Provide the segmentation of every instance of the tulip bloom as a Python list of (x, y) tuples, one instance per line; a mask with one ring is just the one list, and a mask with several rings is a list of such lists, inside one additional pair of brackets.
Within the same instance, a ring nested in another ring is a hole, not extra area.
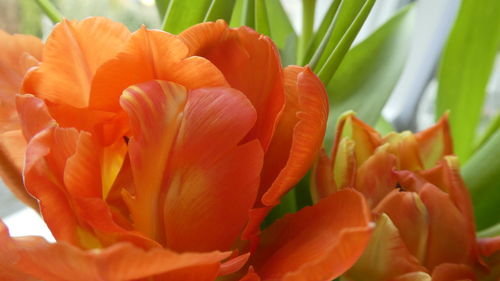
[[(230, 277), (251, 280), (331, 280), (349, 268), (363, 251), (371, 234), (370, 215), (363, 198), (358, 192), (348, 191), (333, 195), (316, 205), (284, 218), (261, 234), (259, 227), (265, 215), (308, 170), (321, 146), (327, 119), (328, 108), (325, 88), (308, 67), (292, 66), (282, 69), (277, 49), (270, 39), (246, 27), (231, 29), (222, 21), (197, 25), (176, 36), (162, 31), (142, 28), (132, 34), (122, 25), (103, 18), (94, 17), (81, 21), (63, 21), (55, 27), (44, 46), (42, 63), (27, 73), (16, 101), (23, 134), (28, 144), (25, 156), (24, 181), (27, 191), (39, 201), (41, 214), (58, 242), (52, 245), (38, 238), (10, 238), (4, 225), (0, 225), (0, 277), (9, 280), (29, 279), (59, 280), (210, 280), (239, 271)], [(249, 258), (252, 266), (244, 266)]]
[(476, 242), (473, 212), (468, 192), (460, 176), (457, 158), (452, 155), (452, 143), (446, 114), (435, 126), (416, 134), (408, 132), (392, 133), (382, 137), (373, 129), (358, 119), (351, 112), (340, 117), (331, 159), (323, 151), (315, 167), (314, 179), (311, 187), (315, 198), (318, 199), (347, 188), (357, 190), (364, 195), (376, 219), (377, 224), (367, 249), (360, 259), (346, 275), (348, 280), (432, 280), (453, 280), (476, 280), (487, 275), (489, 270), (480, 254), (491, 256), (500, 249), (493, 241), (480, 241), (481, 250)]
[(20, 90), (24, 76), (31, 67), (38, 65), (42, 55), (43, 44), (38, 38), (27, 35), (9, 35), (0, 29), (0, 38), (2, 54), (0, 57), (0, 165), (3, 167), (0, 170), (0, 176), (6, 185), (16, 197), (26, 204), (34, 208), (38, 208), (36, 202), (25, 190), (22, 181), (21, 173), (26, 147), (26, 142), (21, 131), (19, 118), (16, 109), (15, 96)]

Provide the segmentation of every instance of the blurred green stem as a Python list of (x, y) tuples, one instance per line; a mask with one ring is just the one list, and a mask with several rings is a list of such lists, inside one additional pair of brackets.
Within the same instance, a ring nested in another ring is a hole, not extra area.
[(57, 23), (61, 21), (62, 17), (61, 13), (57, 10), (57, 8), (49, 1), (51, 0), (36, 0), (37, 3), (43, 11), (50, 19), (53, 23)]
[(316, 0), (302, 0), (303, 9), (302, 20), (302, 33), (299, 40), (299, 44), (298, 48), (297, 59), (299, 62), (303, 61), (303, 57), (304, 57), (309, 45), (312, 38), (313, 33), (314, 29), (314, 24), (315, 12)]

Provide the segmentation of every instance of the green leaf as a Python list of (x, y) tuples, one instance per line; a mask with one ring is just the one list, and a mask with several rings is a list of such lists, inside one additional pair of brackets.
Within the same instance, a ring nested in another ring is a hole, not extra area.
[(321, 59), (317, 66), (318, 72), (317, 70), (318, 76), (324, 83), (328, 83), (330, 81), (352, 44), (369, 14), (376, 0), (367, 0), (354, 20), (342, 37), (339, 42), (334, 48), (332, 54), (326, 51), (322, 54), (329, 56), (324, 63), (325, 64), (321, 64)]
[(61, 13), (58, 10), (53, 4), (50, 0), (36, 0), (37, 3), (45, 14), (46, 14), (53, 23), (57, 23), (61, 21), (62, 17)]
[(311, 60), (313, 56), (317, 51), (320, 45), (323, 41), (327, 42), (331, 34), (327, 36), (327, 33), (330, 29), (333, 32), (332, 24), (336, 15), (338, 15), (339, 7), (342, 0), (334, 0), (327, 11), (318, 29), (315, 33), (305, 55), (302, 60), (299, 64), (302, 65)]
[(262, 34), (269, 36), (271, 35), (266, 5), (265, 2), (267, 0), (255, 0), (255, 27), (256, 31)]
[(477, 1), (473, 0), (463, 0), (457, 19), (444, 50), (438, 76), (439, 83), (437, 101), (437, 116), (441, 116), (445, 111), (450, 110), (450, 120), (455, 151), (463, 163), (466, 161), (472, 150), (478, 124), (480, 120), (487, 85), (493, 66), (495, 56), (500, 43), (500, 1), (494, 0)]
[(170, 0), (155, 0), (157, 10), (161, 20), (163, 20), (164, 15), (165, 16)]
[(488, 127), (479, 140), (475, 146), (475, 150), (473, 151), (477, 151), (480, 147), (484, 145), (489, 138), (498, 130), (500, 129), (500, 114), (497, 114), (490, 122), (489, 126)]
[(476, 220), (477, 229), (484, 229), (500, 222), (500, 213), (498, 209), (500, 200), (500, 130), (497, 130), (481, 148), (475, 153), (469, 159), (462, 168), (462, 174), (471, 194)]
[(215, 21), (219, 19), (222, 19), (229, 23), (234, 6), (235, 6), (236, 0), (212, 0), (212, 2), (204, 19), (205, 23), (207, 21)]
[[(330, 39), (326, 47), (325, 46), (325, 51), (320, 58), (318, 62), (318, 66), (320, 67), (324, 65), (328, 59), (329, 55), (333, 52), (335, 48), (354, 21), (360, 12), (362, 8), (368, 1), (366, 0), (343, 0), (341, 6), (338, 17), (338, 19)], [(332, 16), (333, 21), (334, 16)]]
[(301, 34), (299, 38), (299, 43), (297, 51), (297, 57), (301, 62), (305, 55), (313, 34), (314, 28), (315, 9), (316, 5), (316, 0), (302, 0), (302, 30)]
[(493, 237), (500, 236), (500, 223), (497, 224), (488, 228), (477, 233), (477, 236), (481, 238)]
[(270, 27), (271, 37), (275, 44), (281, 49), (289, 46), (286, 40), (297, 40), (295, 39), (288, 39), (291, 37), (296, 39), (297, 36), (288, 16), (282, 6), (280, 0), (266, 0), (265, 2), (267, 9), (268, 15), (273, 15), (270, 17), (268, 16)]
[(247, 26), (253, 28), (255, 27), (255, 11), (254, 0), (237, 0), (232, 14), (230, 26), (233, 27)]
[(191, 26), (203, 22), (203, 21), (212, 1), (210, 0), (192, 0), (188, 1), (184, 0), (170, 0), (166, 13), (162, 29), (173, 34), (177, 34), (181, 32)]
[(381, 112), (396, 83), (405, 64), (410, 47), (411, 32), (413, 28), (414, 18), (414, 12), (413, 5), (409, 5), (395, 15), (366, 39), (348, 52), (343, 62), (327, 88), (331, 104), (328, 127), (325, 142), (325, 146), (330, 146), (333, 142), (335, 124), (340, 114), (348, 110), (354, 110), (361, 119), (373, 126), (380, 117)]

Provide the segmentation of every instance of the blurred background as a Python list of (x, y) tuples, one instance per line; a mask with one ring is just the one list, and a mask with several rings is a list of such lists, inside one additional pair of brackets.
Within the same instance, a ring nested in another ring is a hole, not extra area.
[[(378, 80), (378, 84), (391, 83), (381, 86), (390, 91), (389, 98), (382, 111), (383, 118), (379, 118), (377, 126), (387, 128), (394, 128), (399, 131), (407, 130), (418, 131), (433, 124), (436, 119), (435, 113), (436, 95), (438, 88), (437, 76), (442, 52), (454, 23), (461, 4), (460, 0), (420, 0), (414, 1), (406, 0), (380, 0), (376, 3), (351, 49), (368, 37), (391, 18), (403, 7), (415, 1), (413, 22), (411, 29), (405, 30), (405, 61), (392, 71), (397, 75), (393, 82), (383, 79)], [(150, 28), (160, 28), (160, 18), (156, 9), (154, 0), (52, 0), (67, 19), (80, 19), (90, 16), (105, 16), (126, 24), (132, 31), (144, 24)], [(10, 33), (19, 33), (30, 34), (43, 38), (47, 37), (52, 27), (51, 21), (44, 15), (34, 0), (0, 0), (0, 28)], [(34, 234), (50, 236), (43, 228), (43, 223), (37, 220), (37, 216), (33, 211), (27, 210), (4, 188), (0, 188), (0, 216), (9, 226), (13, 235)], [(488, 83), (481, 120), (476, 132), (479, 136), (485, 131), (494, 118), (498, 119), (500, 106), (500, 58), (498, 54)], [(300, 34), (302, 5), (300, 0), (281, 0), (282, 5), (290, 17), (294, 29)], [(317, 0), (316, 26), (319, 25), (332, 0)], [(392, 64), (391, 55), (399, 55), (390, 53), (386, 64)], [(32, 232), (34, 228), (41, 229), (38, 233)]]

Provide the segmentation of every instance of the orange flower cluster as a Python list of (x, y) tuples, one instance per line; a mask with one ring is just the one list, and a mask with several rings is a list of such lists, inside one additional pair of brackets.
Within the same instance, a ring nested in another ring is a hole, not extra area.
[[(94, 17), (79, 21), (63, 21), (57, 24), (45, 43), (33, 37), (0, 33), (1, 46), (0, 69), (0, 176), (17, 197), (40, 212), (57, 241), (51, 244), (39, 237), (11, 237), (5, 225), (0, 222), (0, 280), (89, 281), (150, 280), (242, 280), (331, 281), (344, 273), (343, 280), (436, 280), (496, 280), (500, 272), (500, 238), (477, 240), (469, 195), (459, 175), (457, 159), (453, 156), (446, 116), (432, 128), (414, 135), (410, 133), (392, 134), (383, 137), (349, 113), (340, 118), (331, 159), (321, 150), (328, 114), (328, 101), (324, 86), (308, 67), (290, 66), (282, 68), (278, 51), (269, 38), (245, 27), (231, 29), (222, 21), (198, 24), (177, 35), (143, 27), (132, 33), (123, 25), (104, 18)], [(261, 231), (262, 221), (285, 193), (296, 185), (317, 159), (312, 176), (311, 189), (316, 204), (285, 216)]]
[(347, 280), (397, 280), (442, 281), (465, 280), (497, 280), (500, 276), (500, 237), (476, 240), (473, 212), (469, 194), (460, 176), (457, 158), (452, 155), (452, 144), (447, 116), (442, 117), (436, 125), (424, 131), (414, 134), (408, 132), (388, 134), (384, 137), (350, 113), (346, 113), (339, 120), (331, 159), (323, 150), (315, 167), (311, 190), (316, 200), (329, 196), (347, 188), (356, 190), (363, 194), (373, 214), (376, 226), (368, 246), (362, 256), (346, 274)]
[(322, 144), (328, 112), (327, 97), (322, 82), (306, 67), (292, 66), (282, 69), (278, 52), (271, 40), (246, 27), (231, 30), (224, 21), (196, 25), (177, 36), (161, 31), (142, 28), (132, 34), (123, 25), (104, 18), (93, 17), (82, 21), (63, 21), (56, 26), (44, 45), (32, 37), (2, 35), (9, 44), (1, 47), (8, 53), (1, 65), (4, 106), (2, 121), (10, 124), (3, 135), (15, 135), (21, 145), (15, 145), (6, 137), (2, 138), (2, 160), (12, 164), (8, 174), (2, 175), (12, 190), (28, 203), (38, 202), (41, 214), (57, 241), (54, 245), (35, 237), (11, 238), (5, 225), (0, 225), (0, 280), (213, 280), (222, 276), (228, 280), (330, 280), (345, 272), (361, 254), (371, 235), (370, 216), (363, 197), (354, 191), (345, 191), (328, 198), (319, 204), (283, 218), (261, 233), (260, 226), (263, 219), (280, 198), (302, 178), (313, 162)]

